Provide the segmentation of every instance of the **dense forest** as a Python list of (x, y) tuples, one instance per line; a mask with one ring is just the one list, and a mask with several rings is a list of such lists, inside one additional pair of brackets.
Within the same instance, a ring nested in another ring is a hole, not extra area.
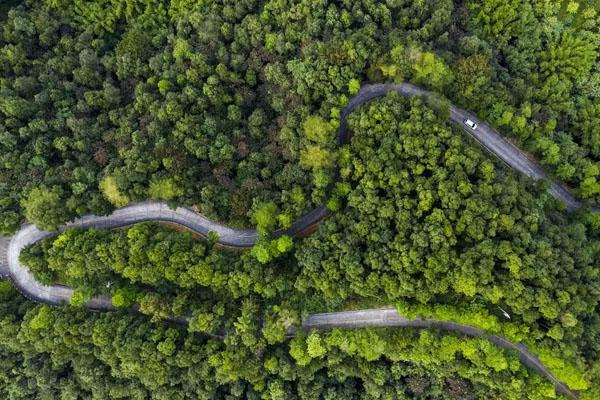
[[(334, 198), (338, 212), (326, 219), (312, 235), (294, 242), (295, 248), (264, 262), (254, 251), (237, 253), (168, 226), (146, 223), (119, 230), (73, 229), (28, 248), (20, 258), (43, 283), (61, 282), (77, 289), (70, 304), (80, 306), (93, 295), (109, 294), (117, 307), (136, 306), (154, 322), (175, 315), (189, 317), (188, 333), (197, 332), (214, 339), (227, 332), (225, 343), (235, 348), (246, 347), (261, 359), (278, 346), (286, 346), (285, 332), (310, 312), (395, 304), (403, 315), (432, 317), (470, 324), (528, 345), (572, 388), (587, 391), (591, 399), (599, 388), (592, 384), (598, 379), (600, 321), (597, 310), (600, 299), (598, 265), (600, 250), (599, 234), (582, 213), (569, 217), (545, 194), (543, 185), (532, 190), (531, 183), (493, 164), (482, 151), (456, 132), (422, 101), (391, 95), (357, 110), (350, 116), (351, 144), (340, 153), (341, 186), (347, 186), (346, 195)], [(364, 333), (335, 331), (329, 334), (312, 333), (293, 339), (287, 351), (299, 366), (332, 352), (330, 341), (341, 341), (367, 362), (385, 359), (396, 349), (396, 335), (415, 335), (388, 331)], [(485, 369), (521, 374), (522, 365), (513, 365), (509, 355), (485, 341), (476, 340), (484, 356)], [(544, 398), (554, 392), (544, 381), (535, 390), (519, 376), (513, 376), (528, 396)], [(366, 340), (366, 349), (347, 344), (348, 340)], [(450, 353), (466, 351), (462, 337)], [(466, 391), (476, 398), (485, 397), (470, 385)], [(490, 382), (483, 378), (486, 393), (493, 393)], [(419, 357), (413, 354), (401, 359), (415, 363)], [(510, 322), (499, 312), (507, 309), (511, 316)], [(481, 378), (460, 376), (473, 384)], [(482, 373), (477, 366), (468, 373)]]
[[(485, 340), (436, 330), (376, 329), (299, 332), (291, 339), (285, 334), (310, 313), (392, 305), (408, 318), (429, 317), (468, 324), (528, 346), (556, 376), (587, 400), (600, 399), (600, 218), (586, 207), (571, 214), (545, 191), (548, 187), (513, 173), (447, 121), (447, 102), (469, 109), (527, 151), (586, 204), (600, 204), (600, 4), (590, 1), (523, 0), (441, 1), (313, 0), (25, 0), (0, 9), (0, 234), (10, 235), (26, 220), (50, 231), (78, 216), (99, 214), (146, 199), (162, 200), (234, 226), (257, 226), (262, 238), (251, 251), (234, 251), (168, 224), (144, 223), (113, 230), (71, 229), (26, 248), (20, 259), (42, 283), (75, 287), (70, 307), (50, 307), (25, 300), (6, 282), (0, 282), (0, 397), (10, 399), (524, 399), (557, 399), (553, 384), (523, 366), (516, 355)], [(393, 94), (360, 107), (348, 116), (350, 143), (336, 147), (341, 110), (364, 83), (409, 81), (439, 93), (439, 104)], [(321, 203), (333, 213), (304, 237), (274, 237), (272, 233)], [(82, 307), (93, 295), (109, 295), (118, 312), (94, 313)], [(171, 315), (189, 319), (186, 325), (168, 322)]]

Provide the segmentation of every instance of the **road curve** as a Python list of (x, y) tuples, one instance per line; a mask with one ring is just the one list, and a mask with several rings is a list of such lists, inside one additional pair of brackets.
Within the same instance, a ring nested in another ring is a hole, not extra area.
[[(160, 221), (178, 224), (196, 233), (206, 236), (211, 232), (219, 234), (218, 244), (237, 248), (250, 248), (256, 241), (259, 235), (255, 229), (235, 229), (212, 221), (188, 209), (180, 207), (171, 210), (167, 204), (156, 202), (136, 203), (117, 210), (107, 216), (85, 216), (62, 226), (58, 232), (73, 228), (115, 228), (145, 221)], [(352, 312), (317, 314), (308, 317), (301, 325), (307, 329), (326, 329), (334, 327), (356, 328), (370, 326), (387, 327), (439, 328), (474, 336), (485, 337), (501, 347), (517, 351), (523, 363), (553, 382), (558, 392), (577, 398), (576, 394), (551, 374), (536, 357), (520, 344), (513, 344), (504, 338), (488, 334), (477, 328), (445, 321), (406, 319), (392, 309), (377, 309)], [(535, 180), (549, 180), (549, 194), (566, 205), (568, 211), (579, 209), (583, 205), (560, 184), (551, 180), (544, 170), (517, 147), (502, 137), (499, 133), (467, 111), (451, 105), (449, 118), (489, 151), (513, 169)], [(45, 286), (36, 281), (30, 271), (19, 263), (20, 251), (27, 246), (57, 233), (44, 231), (30, 224), (25, 224), (12, 238), (0, 238), (0, 277), (9, 277), (20, 292), (30, 300), (56, 305), (68, 303), (74, 289), (61, 285)], [(363, 86), (342, 111), (338, 139), (339, 146), (349, 143), (347, 116), (359, 106), (393, 91), (407, 97), (416, 96), (434, 99), (434, 94), (409, 83), (395, 84), (371, 84)], [(317, 223), (330, 213), (324, 204), (298, 218), (289, 229), (275, 231), (276, 237), (284, 234), (295, 236)], [(87, 308), (98, 310), (114, 310), (110, 297), (98, 296), (86, 303)], [(465, 127), (463, 121), (468, 118), (478, 123), (478, 128), (474, 131)], [(600, 207), (592, 206), (593, 211), (600, 212)], [(183, 322), (179, 317), (175, 322)]]

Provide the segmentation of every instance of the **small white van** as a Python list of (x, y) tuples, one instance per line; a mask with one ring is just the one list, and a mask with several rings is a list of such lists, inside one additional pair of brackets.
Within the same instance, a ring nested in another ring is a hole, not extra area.
[(466, 119), (463, 123), (471, 129), (474, 130), (476, 130), (478, 125), (476, 123), (469, 119)]

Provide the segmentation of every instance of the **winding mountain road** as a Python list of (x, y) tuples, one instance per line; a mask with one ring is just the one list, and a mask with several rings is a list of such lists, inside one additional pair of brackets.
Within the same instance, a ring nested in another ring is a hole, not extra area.
[[(376, 309), (311, 315), (302, 322), (302, 329), (358, 328), (365, 327), (392, 327), (437, 328), (477, 337), (484, 337), (501, 347), (517, 352), (523, 364), (545, 377), (553, 383), (557, 391), (575, 399), (578, 395), (560, 381), (522, 344), (515, 344), (502, 337), (490, 335), (475, 327), (451, 322), (426, 319), (407, 319), (391, 308)], [(174, 223), (206, 237), (211, 231), (219, 235), (219, 244), (237, 248), (249, 248), (256, 242), (258, 235), (256, 229), (234, 229), (211, 221), (186, 208), (171, 209), (166, 204), (157, 202), (143, 202), (119, 209), (107, 216), (86, 216), (64, 225), (58, 232), (73, 228), (115, 228), (145, 221), (160, 221)], [(564, 204), (568, 211), (579, 209), (583, 205), (560, 184), (551, 180), (544, 170), (517, 147), (502, 137), (499, 133), (467, 111), (450, 105), (450, 119), (463, 129), (485, 148), (513, 169), (535, 180), (549, 180), (549, 193)], [(56, 305), (67, 303), (73, 294), (73, 289), (62, 285), (45, 286), (38, 282), (27, 268), (19, 264), (19, 256), (22, 249), (31, 244), (57, 233), (40, 230), (32, 224), (26, 224), (11, 238), (0, 238), (0, 277), (8, 277), (22, 294), (31, 300)], [(359, 106), (393, 91), (405, 96), (417, 96), (433, 98), (435, 94), (408, 83), (396, 84), (373, 84), (363, 86), (359, 93), (353, 97), (342, 111), (337, 144), (342, 145), (348, 142), (347, 116)], [(307, 213), (294, 222), (290, 228), (275, 232), (276, 236), (284, 234), (295, 236), (313, 226), (330, 213), (324, 205)], [(97, 296), (85, 304), (88, 308), (98, 310), (116, 310), (108, 296)], [(468, 118), (476, 122), (479, 127), (474, 131), (466, 127), (462, 121)], [(592, 206), (593, 211), (600, 212), (600, 207)], [(291, 328), (288, 334), (293, 335), (296, 328)], [(176, 322), (184, 322), (179, 317)]]

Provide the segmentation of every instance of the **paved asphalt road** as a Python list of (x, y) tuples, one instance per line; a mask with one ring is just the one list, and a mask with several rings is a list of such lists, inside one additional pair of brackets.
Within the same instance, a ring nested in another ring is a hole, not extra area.
[[(535, 356), (529, 352), (525, 346), (512, 343), (504, 338), (488, 334), (474, 327), (445, 321), (406, 319), (392, 309), (379, 309), (311, 315), (302, 324), (303, 328), (312, 329), (376, 327), (391, 327), (438, 328), (473, 336), (485, 337), (501, 347), (517, 351), (523, 363), (553, 382), (558, 391), (576, 399), (576, 394), (552, 375)], [(163, 221), (178, 224), (204, 236), (213, 231), (219, 235), (219, 243), (229, 247), (248, 248), (254, 244), (258, 236), (255, 229), (233, 229), (221, 224), (213, 222), (185, 208), (170, 209), (165, 203), (146, 202), (128, 206), (117, 210), (108, 216), (85, 216), (62, 227), (59, 232), (75, 227), (116, 228), (144, 221)], [(499, 133), (470, 113), (451, 105), (449, 118), (464, 130), (485, 148), (513, 169), (534, 179), (550, 181), (550, 194), (564, 203), (567, 209), (571, 211), (580, 208), (581, 204), (560, 184), (551, 180), (544, 170), (517, 147), (502, 137)], [(0, 277), (10, 277), (19, 291), (31, 300), (57, 305), (68, 302), (73, 292), (71, 288), (59, 285), (45, 286), (36, 281), (27, 268), (20, 265), (19, 254), (24, 247), (56, 233), (44, 232), (32, 225), (24, 225), (12, 238), (0, 238)], [(338, 135), (338, 144), (345, 144), (348, 140), (347, 116), (358, 106), (394, 91), (404, 96), (419, 96), (431, 98), (433, 94), (408, 83), (396, 84), (375, 84), (363, 86), (359, 93), (353, 97), (342, 111), (340, 129)], [(276, 235), (286, 234), (294, 236), (316, 224), (330, 213), (325, 206), (321, 206), (300, 217), (289, 229), (277, 231)], [(100, 296), (86, 303), (89, 308), (99, 310), (114, 310), (109, 297)], [(478, 128), (474, 131), (463, 125), (466, 118), (476, 121)], [(600, 207), (593, 206), (593, 210), (600, 213)]]

